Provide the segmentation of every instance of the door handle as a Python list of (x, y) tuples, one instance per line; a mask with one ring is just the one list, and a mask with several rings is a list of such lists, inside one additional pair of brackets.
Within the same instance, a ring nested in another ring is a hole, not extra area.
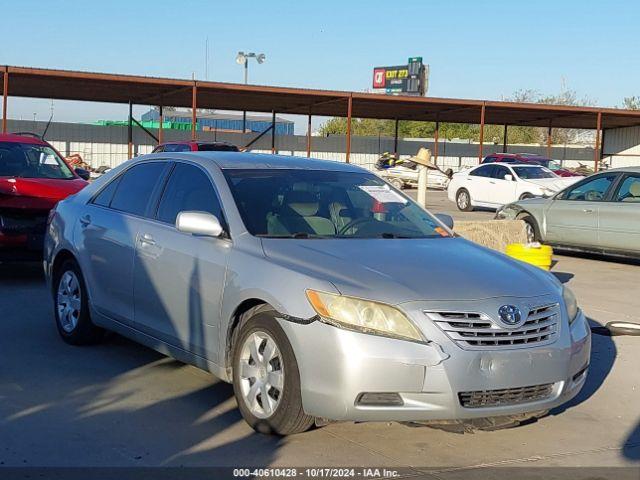
[(87, 227), (91, 222), (91, 218), (90, 215), (86, 214), (79, 218), (79, 220), (80, 222), (83, 227)]
[(154, 245), (155, 245), (156, 242), (155, 241), (151, 235), (146, 233), (142, 235), (141, 234), (140, 240), (139, 240), (141, 244)]
[(594, 210), (592, 209), (583, 209), (583, 212), (586, 213), (593, 213)]
[(491, 184), (495, 184), (495, 182), (493, 181), (488, 182)]

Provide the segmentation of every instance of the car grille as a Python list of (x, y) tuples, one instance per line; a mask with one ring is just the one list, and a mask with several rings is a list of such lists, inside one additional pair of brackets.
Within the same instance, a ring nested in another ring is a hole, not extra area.
[(423, 312), (459, 346), (464, 349), (475, 350), (483, 350), (525, 348), (533, 345), (537, 346), (554, 342), (558, 333), (559, 313), (559, 304), (555, 303), (532, 308), (523, 324), (515, 328), (509, 328), (500, 325), (485, 314), (465, 312)]
[(553, 389), (553, 383), (523, 387), (493, 390), (488, 390), (461, 392), (458, 394), (460, 403), (464, 408), (476, 408), (502, 406), (514, 405), (547, 399), (551, 396)]

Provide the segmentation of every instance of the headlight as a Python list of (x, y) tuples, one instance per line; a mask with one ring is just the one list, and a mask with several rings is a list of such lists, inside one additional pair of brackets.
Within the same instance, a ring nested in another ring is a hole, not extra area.
[(325, 322), (335, 326), (365, 333), (390, 337), (421, 342), (425, 340), (413, 323), (399, 310), (389, 305), (346, 296), (311, 290), (306, 290), (307, 298), (316, 312)]
[(579, 310), (576, 298), (574, 294), (568, 287), (564, 286), (563, 289), (563, 298), (566, 308), (569, 321), (570, 325), (574, 321), (578, 314)]

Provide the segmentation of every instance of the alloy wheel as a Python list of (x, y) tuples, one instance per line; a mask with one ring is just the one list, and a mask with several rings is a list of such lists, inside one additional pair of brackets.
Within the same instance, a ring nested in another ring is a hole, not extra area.
[(463, 191), (458, 194), (458, 205), (459, 209), (464, 210), (468, 207), (469, 203), (469, 197), (467, 193)]
[(73, 271), (68, 270), (62, 276), (59, 281), (56, 300), (56, 306), (60, 325), (65, 332), (70, 333), (77, 327), (80, 316), (81, 308), (81, 293), (80, 283), (76, 275)]
[(246, 338), (241, 348), (239, 363), (239, 382), (243, 400), (253, 415), (263, 419), (268, 418), (274, 414), (282, 398), (283, 393), (285, 376), (283, 359), (279, 348), (272, 336), (263, 331), (255, 331)]

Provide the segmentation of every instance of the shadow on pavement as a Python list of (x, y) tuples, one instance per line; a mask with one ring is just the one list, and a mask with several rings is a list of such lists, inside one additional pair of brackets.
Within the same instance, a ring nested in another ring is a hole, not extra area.
[[(578, 395), (568, 402), (550, 411), (553, 416), (562, 413), (566, 410), (582, 403), (587, 400), (596, 393), (603, 384), (613, 367), (617, 354), (617, 349), (611, 337), (596, 334), (592, 334), (592, 347), (590, 365), (589, 370), (585, 384)], [(587, 319), (592, 330), (602, 327), (600, 323), (590, 318)]]
[[(4, 265), (0, 266), (0, 312), (6, 313), (0, 323), (0, 349), (3, 359), (0, 377), (0, 466), (208, 466), (267, 465), (273, 461), (283, 439), (257, 434), (246, 425), (233, 398), (233, 386), (115, 334), (108, 336), (103, 344), (87, 347), (75, 347), (65, 344), (58, 336), (53, 319), (51, 297), (46, 289), (40, 264)], [(189, 312), (187, 345), (203, 345), (205, 336), (199, 269), (196, 265), (185, 289), (188, 296)]]

